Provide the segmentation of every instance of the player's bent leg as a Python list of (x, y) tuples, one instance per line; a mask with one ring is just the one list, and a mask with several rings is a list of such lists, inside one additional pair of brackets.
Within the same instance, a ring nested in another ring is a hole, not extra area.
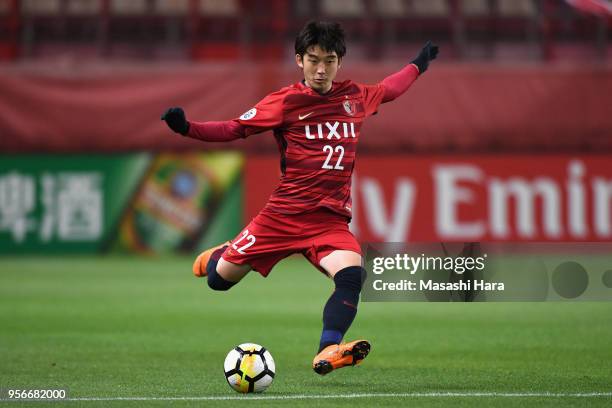
[(252, 268), (248, 265), (239, 265), (226, 261), (222, 257), (215, 261), (211, 258), (207, 266), (208, 274), (208, 285), (212, 290), (226, 291), (228, 290), (241, 280)]
[(361, 266), (361, 256), (353, 251), (337, 250), (320, 260), (320, 264), (334, 279), (335, 289), (325, 306), (323, 314), (323, 329), (320, 341), (319, 352), (313, 361), (313, 370), (319, 374), (324, 375), (338, 368), (359, 364), (368, 354), (370, 350), (370, 343), (365, 340), (358, 340), (347, 343), (341, 344), (343, 338), (356, 316), (359, 297), (363, 282), (364, 270)]
[(246, 265), (235, 264), (231, 262), (227, 261), (221, 256), (217, 264), (216, 270), (218, 274), (224, 279), (231, 282), (238, 283), (246, 274), (252, 270), (252, 266), (245, 264)]
[(224, 291), (228, 290), (242, 279), (252, 268), (248, 265), (237, 265), (226, 261), (221, 257), (230, 242), (227, 242), (216, 247), (206, 250), (197, 257), (193, 265), (193, 272), (195, 276), (200, 277), (207, 276), (207, 282), (209, 287), (214, 290)]

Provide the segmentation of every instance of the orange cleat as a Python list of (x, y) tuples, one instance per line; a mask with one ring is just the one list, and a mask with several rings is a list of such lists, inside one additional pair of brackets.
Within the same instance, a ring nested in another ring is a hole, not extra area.
[[(230, 245), (229, 241), (212, 248), (206, 250), (199, 255), (194, 262), (192, 267), (193, 273), (196, 277), (203, 277), (207, 276), (206, 267), (210, 258), (214, 256), (218, 259), (224, 251), (226, 247)], [(217, 251), (221, 249), (221, 251)]]
[(370, 343), (365, 340), (357, 340), (352, 342), (332, 345), (326, 347), (313, 359), (313, 370), (318, 374), (325, 375), (334, 370), (340, 368), (347, 366), (353, 366), (359, 364), (368, 354), (370, 350)]

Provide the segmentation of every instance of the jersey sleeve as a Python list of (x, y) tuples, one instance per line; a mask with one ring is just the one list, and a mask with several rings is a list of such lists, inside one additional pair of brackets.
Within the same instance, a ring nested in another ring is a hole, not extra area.
[(284, 119), (283, 107), (284, 103), (285, 91), (280, 89), (280, 91), (269, 94), (260, 101), (252, 108), (236, 119), (245, 129), (245, 137), (280, 127), (282, 126)]
[(366, 116), (370, 116), (376, 113), (380, 104), (381, 104), (385, 93), (385, 88), (381, 83), (374, 85), (366, 85), (360, 84), (361, 93), (363, 98), (364, 108)]

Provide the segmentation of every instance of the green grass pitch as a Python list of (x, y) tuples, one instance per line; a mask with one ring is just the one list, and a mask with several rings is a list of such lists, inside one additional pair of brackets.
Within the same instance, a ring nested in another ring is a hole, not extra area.
[[(343, 369), (320, 378), (309, 368), (320, 334), (322, 306), (333, 288), (330, 281), (298, 257), (281, 263), (266, 280), (254, 273), (226, 294), (208, 290), (204, 281), (190, 276), (191, 258), (69, 257), (4, 258), (0, 258), (0, 387), (38, 388), (69, 387), (70, 397), (86, 399), (56, 403), (68, 407), (169, 406), (361, 406), (612, 406), (612, 302), (520, 303), (361, 303), (360, 311), (346, 339), (367, 338), (372, 342), (372, 352), (360, 367)], [(274, 399), (258, 400), (233, 392), (226, 383), (221, 369), (225, 355), (236, 344), (251, 341), (269, 348), (277, 364), (277, 375), (273, 386), (259, 397)], [(0, 402), (3, 406), (18, 406), (14, 403)], [(144, 397), (141, 401), (120, 398)]]

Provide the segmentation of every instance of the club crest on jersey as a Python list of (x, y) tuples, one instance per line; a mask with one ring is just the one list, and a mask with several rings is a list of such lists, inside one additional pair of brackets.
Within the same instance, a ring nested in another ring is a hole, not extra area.
[(348, 115), (352, 115), (350, 116), (354, 115), (355, 111), (355, 106), (350, 100), (346, 100), (343, 102), (343, 106)]
[(247, 120), (251, 119), (256, 116), (257, 110), (256, 108), (252, 108), (239, 117), (240, 120)]

